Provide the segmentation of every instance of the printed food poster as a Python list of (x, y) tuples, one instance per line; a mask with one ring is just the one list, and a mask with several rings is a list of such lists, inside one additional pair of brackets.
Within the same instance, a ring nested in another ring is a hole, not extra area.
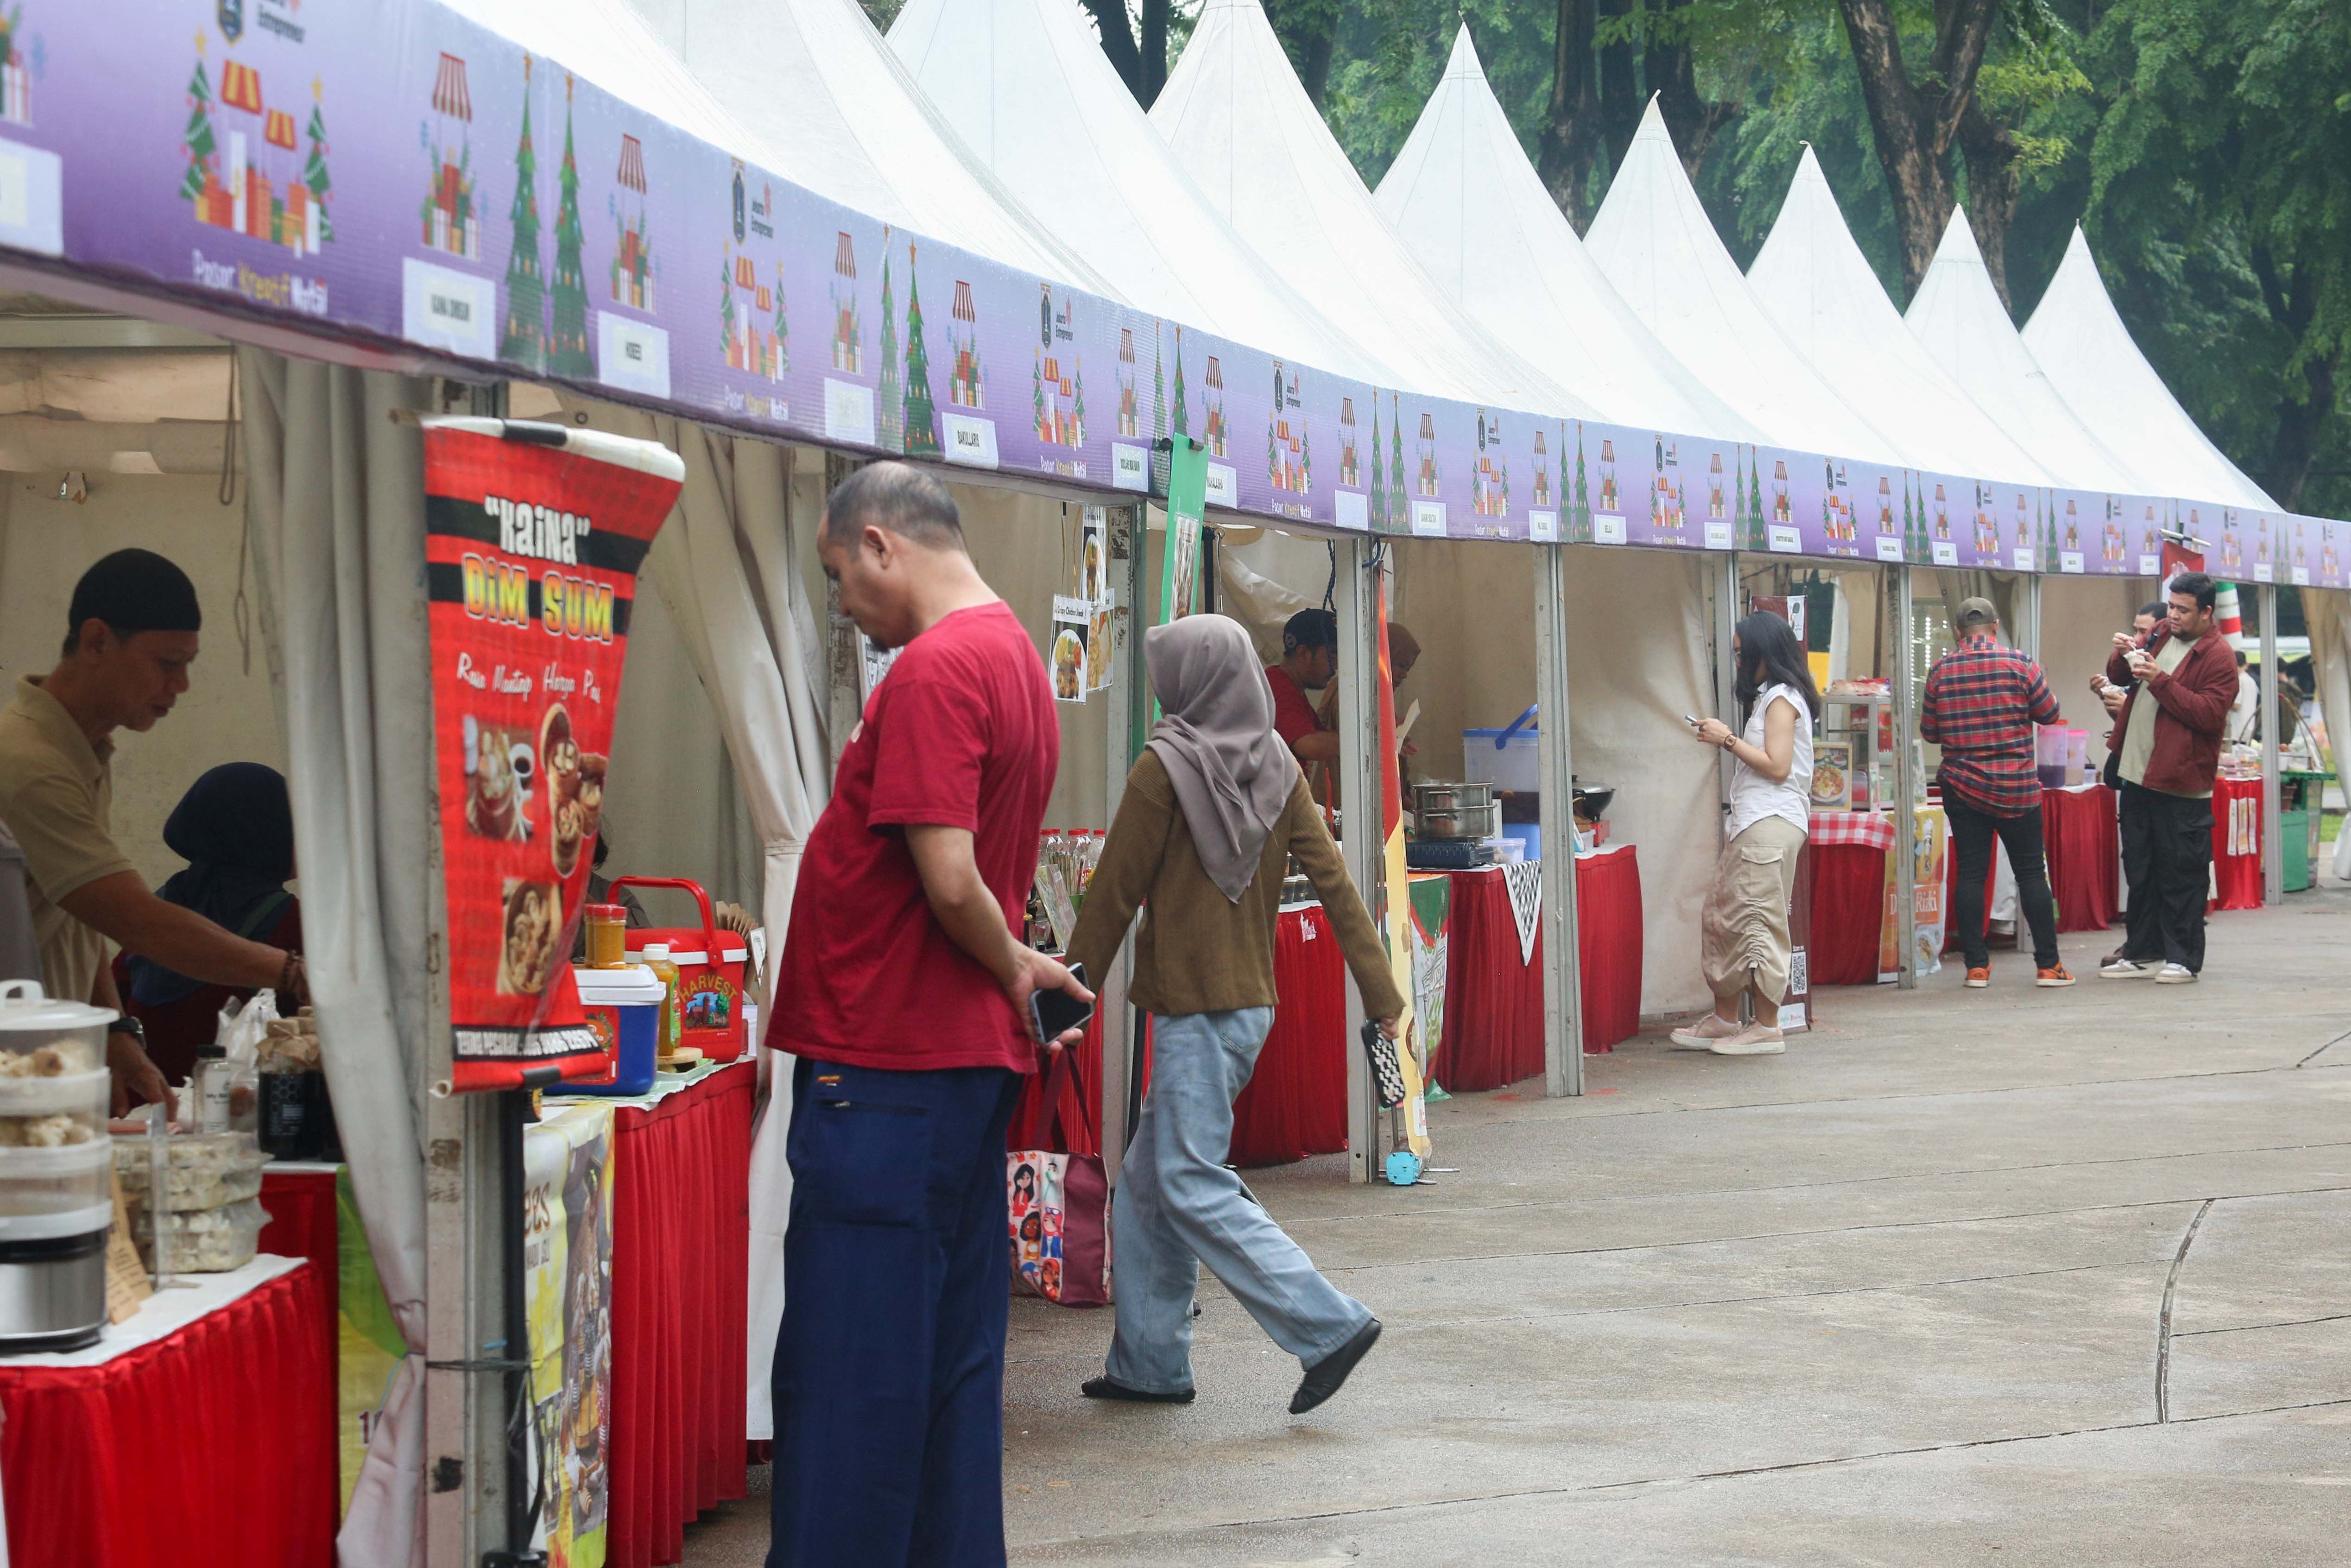
[(1091, 688), (1089, 650), (1092, 606), (1085, 600), (1065, 595), (1054, 595), (1052, 602), (1052, 633), (1050, 667), (1056, 700), (1067, 702), (1082, 702)]
[(549, 1568), (601, 1568), (606, 1559), (610, 1496), (611, 1196), (613, 1111), (606, 1105), (573, 1106), (525, 1132), (524, 1253), (531, 1413), (531, 1448), (543, 1500), (532, 1544), (546, 1552)]
[(428, 580), (434, 721), (449, 922), (456, 1088), (509, 1087), (533, 1066), (584, 1069), (602, 1060), (563, 964), (581, 912), (604, 792), (637, 570), (682, 486), (683, 463), (660, 445), (565, 427), (480, 420), (428, 421), (425, 440)]

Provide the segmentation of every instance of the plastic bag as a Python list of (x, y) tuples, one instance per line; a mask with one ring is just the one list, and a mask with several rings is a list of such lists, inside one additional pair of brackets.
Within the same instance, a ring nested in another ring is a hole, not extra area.
[(215, 1043), (224, 1048), (228, 1061), (250, 1065), (257, 1061), (259, 1046), (266, 1034), (268, 1024), (278, 1019), (274, 990), (264, 988), (242, 1005), (233, 998), (219, 1012)]

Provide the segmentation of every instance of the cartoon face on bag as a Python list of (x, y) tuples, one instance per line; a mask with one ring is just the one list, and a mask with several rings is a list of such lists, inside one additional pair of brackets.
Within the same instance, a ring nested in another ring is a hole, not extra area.
[(1024, 1163), (1018, 1166), (1013, 1175), (1010, 1194), (1012, 1214), (1016, 1218), (1026, 1213), (1035, 1201), (1036, 1192), (1035, 1170), (1033, 1166)]

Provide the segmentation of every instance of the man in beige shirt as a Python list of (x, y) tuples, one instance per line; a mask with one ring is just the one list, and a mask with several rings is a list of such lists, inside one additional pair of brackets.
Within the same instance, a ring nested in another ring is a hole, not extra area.
[[(77, 583), (60, 663), (46, 676), (19, 678), (15, 700), (0, 710), (0, 821), (22, 848), (45, 991), (53, 996), (122, 1011), (108, 963), (110, 941), (199, 980), (234, 987), (277, 987), (283, 1006), (301, 998), (303, 977), (298, 956), (238, 937), (201, 915), (156, 897), (112, 838), (110, 825), (112, 734), (119, 727), (144, 733), (172, 710), (198, 650), (200, 613), (193, 584), (175, 564), (152, 552), (127, 549), (100, 559)], [(147, 1057), (135, 1023), (123, 1019), (108, 1039), (117, 1111), (126, 1108), (133, 1092), (149, 1102), (169, 1100), (163, 1077)]]

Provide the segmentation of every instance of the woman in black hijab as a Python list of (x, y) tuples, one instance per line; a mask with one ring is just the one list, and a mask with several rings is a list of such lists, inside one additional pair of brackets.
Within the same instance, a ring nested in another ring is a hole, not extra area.
[[(196, 912), (240, 936), (298, 952), (301, 950), (298, 903), (285, 885), (295, 874), (294, 836), (287, 783), (277, 770), (257, 763), (230, 763), (212, 768), (193, 783), (164, 824), (164, 843), (190, 863), (157, 890), (162, 899)], [(219, 1010), (230, 998), (247, 998), (253, 992), (199, 982), (146, 958), (125, 953), (116, 959), (116, 980), (127, 1010), (145, 1030), (150, 1058), (174, 1082), (189, 1077), (198, 1047), (214, 1041)]]

